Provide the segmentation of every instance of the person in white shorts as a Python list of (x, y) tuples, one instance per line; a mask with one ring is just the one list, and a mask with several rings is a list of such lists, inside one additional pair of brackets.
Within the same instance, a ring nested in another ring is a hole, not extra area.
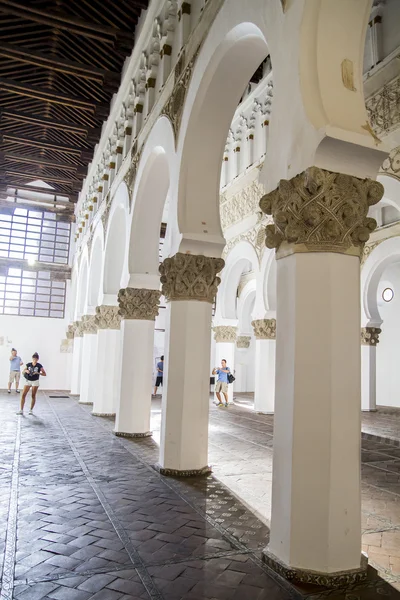
[(8, 386), (8, 392), (10, 395), (11, 391), (12, 384), (15, 380), (15, 388), (16, 393), (19, 393), (20, 372), (20, 368), (23, 364), (21, 358), (19, 357), (15, 348), (12, 348), (10, 359), (10, 370)]
[(23, 413), (25, 402), (26, 397), (30, 389), (32, 390), (32, 395), (31, 406), (29, 412), (31, 416), (33, 413), (33, 409), (35, 405), (37, 392), (39, 385), (39, 379), (40, 375), (45, 376), (47, 375), (42, 365), (38, 362), (39, 356), (36, 352), (32, 356), (32, 362), (27, 363), (25, 369), (23, 370), (23, 374), (25, 378), (25, 383), (21, 399), (21, 409), (16, 413), (22, 415)]

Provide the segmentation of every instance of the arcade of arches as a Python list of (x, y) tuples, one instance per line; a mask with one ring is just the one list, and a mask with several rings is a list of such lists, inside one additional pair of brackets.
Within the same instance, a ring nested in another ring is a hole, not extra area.
[[(212, 472), (271, 529), (260, 556), (264, 569), (295, 586), (298, 594), (322, 599), (330, 588), (344, 589), (342, 599), (396, 597), (400, 588), (400, 529), (398, 470), (400, 383), (397, 347), (400, 329), (400, 27), (400, 4), (395, 0), (191, 0), (152, 0), (137, 26), (135, 47), (125, 67), (76, 204), (65, 334), (59, 340), (66, 390), (94, 422), (111, 423), (118, 443), (157, 447), (156, 471), (168, 481), (205, 481), (209, 475), (213, 429), (236, 418), (257, 453), (266, 424), (272, 434), (268, 470), (250, 471), (265, 489), (263, 499), (225, 478), (252, 468), (251, 445), (237, 473), (227, 437)], [(212, 370), (225, 358), (236, 380), (228, 386), (229, 409), (214, 407)], [(165, 355), (163, 386), (159, 397), (151, 397), (160, 356)], [(387, 551), (382, 536), (390, 528), (392, 545)]]

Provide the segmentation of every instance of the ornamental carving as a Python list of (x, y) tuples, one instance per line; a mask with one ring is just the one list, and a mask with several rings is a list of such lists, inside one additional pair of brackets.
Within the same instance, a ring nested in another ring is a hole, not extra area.
[(217, 326), (213, 327), (214, 334), (214, 338), (217, 343), (235, 343), (237, 338), (237, 328), (233, 326), (226, 326)]
[(74, 330), (74, 337), (82, 337), (83, 335), (83, 328), (82, 321), (78, 321), (80, 320), (73, 322)]
[(69, 338), (61, 340), (60, 348), (60, 352), (63, 353), (72, 353), (73, 351), (73, 343), (74, 345), (73, 339), (67, 339)]
[(119, 314), (123, 319), (134, 320), (147, 320), (154, 321), (159, 311), (159, 302), (161, 294), (160, 291), (140, 288), (128, 288), (130, 287), (120, 290), (118, 294), (119, 310)]
[(182, 72), (179, 68), (175, 70), (175, 75), (176, 81), (172, 92), (161, 113), (161, 115), (166, 115), (171, 122), (175, 136), (175, 143), (177, 143), (186, 95), (192, 75), (195, 63), (201, 47), (199, 46), (193, 57)]
[(124, 177), (124, 180), (127, 186), (129, 195), (129, 211), (132, 207), (133, 191), (135, 182), (139, 164), (141, 158), (142, 150), (141, 149), (135, 153), (132, 159), (131, 163), (127, 172)]
[(390, 152), (389, 156), (385, 160), (382, 165), (380, 169), (380, 174), (388, 175), (400, 180), (400, 145)]
[(106, 235), (109, 216), (112, 202), (112, 200), (109, 195), (107, 198), (103, 212), (101, 216), (102, 223), (103, 225), (104, 235)]
[(236, 345), (238, 349), (245, 349), (249, 348), (251, 340), (251, 336), (238, 336), (236, 341)]
[(386, 135), (397, 128), (400, 123), (400, 76), (397, 76), (386, 84), (374, 94), (366, 100), (366, 107), (371, 127), (376, 135)]
[(376, 346), (379, 342), (379, 336), (382, 330), (380, 328), (370, 327), (361, 328), (361, 344), (363, 345)]
[(75, 335), (75, 331), (76, 327), (74, 323), (72, 323), (68, 325), (66, 333), (66, 338), (69, 339), (73, 339)]
[(379, 202), (384, 192), (383, 186), (378, 182), (367, 179), (363, 180), (352, 176), (332, 172), (315, 167), (311, 167), (291, 180), (281, 180), (278, 189), (264, 196), (259, 203), (263, 212), (272, 216), (275, 224), (266, 226), (266, 247), (276, 248), (278, 258), (294, 252), (335, 252), (360, 256), (370, 234), (376, 227), (376, 221), (367, 216), (369, 207)]
[(118, 330), (120, 329), (121, 317), (119, 313), (119, 306), (112, 306), (102, 305), (96, 307), (96, 311), (95, 320), (97, 328), (102, 330), (107, 329), (113, 329)]
[(253, 327), (254, 333), (256, 339), (263, 340), (267, 339), (274, 340), (276, 339), (276, 319), (258, 319), (260, 320), (255, 320), (251, 323)]
[(97, 328), (95, 320), (95, 315), (84, 315), (82, 318), (82, 323), (81, 321), (83, 334), (96, 334), (97, 332)]
[(245, 241), (252, 245), (260, 262), (265, 248), (265, 226), (272, 222), (272, 218), (265, 215), (260, 211), (257, 213), (258, 221), (255, 226), (240, 234), (230, 239), (226, 245), (221, 256), (225, 259), (234, 247), (241, 242)]
[(158, 269), (161, 275), (160, 279), (162, 286), (162, 293), (168, 301), (188, 300), (204, 301), (212, 304), (216, 295), (218, 286), (221, 280), (217, 275), (223, 268), (225, 263), (223, 259), (207, 257), (202, 255), (197, 255), (178, 253), (175, 256), (165, 259)]
[(259, 198), (265, 194), (265, 188), (261, 183), (255, 180), (248, 186), (229, 198), (224, 193), (220, 197), (220, 208), (221, 226), (224, 231), (228, 228), (248, 217), (258, 212), (259, 208)]

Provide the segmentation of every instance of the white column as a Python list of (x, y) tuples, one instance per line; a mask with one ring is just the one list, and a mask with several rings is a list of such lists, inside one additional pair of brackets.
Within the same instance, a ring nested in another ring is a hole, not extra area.
[(371, 327), (366, 327), (361, 329), (361, 373), (362, 377), (361, 381), (362, 399), (361, 406), (363, 411), (376, 411), (376, 353), (377, 349), (376, 347), (379, 342), (379, 335), (381, 332), (381, 328)]
[(151, 435), (150, 427), (151, 407), (154, 334), (155, 319), (158, 313), (160, 294), (158, 290), (135, 288), (127, 288), (120, 291), (118, 297), (120, 313), (122, 318), (121, 327), (121, 347), (119, 400), (117, 404), (115, 427), (114, 432), (117, 436), (130, 437), (146, 437)]
[(260, 319), (252, 322), (256, 339), (255, 366), (255, 386), (254, 411), (265, 414), (270, 414), (274, 413), (275, 401), (275, 366), (276, 344), (276, 319)]
[(93, 404), (97, 372), (97, 329), (95, 323), (95, 315), (84, 315), (82, 318), (83, 338), (81, 356), (81, 373), (80, 396), (79, 403), (84, 404)]
[(208, 428), (210, 361), (210, 338), (212, 311), (212, 303), (215, 297), (219, 280), (216, 275), (222, 270), (225, 261), (203, 256), (178, 253), (174, 257), (166, 259), (160, 267), (163, 294), (167, 300), (167, 318), (164, 381), (159, 469), (162, 474), (178, 476), (195, 475), (209, 472), (208, 461)]
[(119, 388), (117, 385), (117, 374), (120, 369), (120, 323), (121, 319), (118, 313), (120, 307), (116, 306), (103, 306), (96, 307), (97, 343), (97, 358), (95, 388), (93, 400), (93, 409), (92, 414), (96, 416), (110, 416), (115, 415), (117, 402), (119, 395)]
[(249, 351), (251, 340), (251, 336), (241, 335), (236, 338), (235, 365), (235, 375), (236, 379), (234, 383), (236, 393), (237, 392), (249, 392), (248, 381), (248, 373), (247, 356)]
[(74, 343), (72, 364), (71, 383), (71, 395), (80, 395), (81, 375), (81, 370), (82, 366), (81, 359), (82, 351), (83, 335), (80, 321), (76, 321), (74, 324)]
[(267, 564), (293, 580), (336, 585), (345, 570), (350, 581), (366, 578), (366, 560), (361, 558), (361, 497), (360, 482), (361, 410), (360, 299), (360, 254), (374, 222), (366, 217), (370, 206), (379, 201), (384, 189), (379, 183), (339, 174), (312, 167), (292, 180), (281, 182), (279, 189), (261, 198), (260, 206), (264, 212), (273, 216), (275, 224), (267, 227), (266, 247), (277, 248), (277, 309), (276, 400), (275, 404), (271, 531), (269, 547), (264, 551), (264, 559)]
[[(237, 328), (233, 326), (223, 325), (218, 325), (213, 328), (215, 336), (216, 346), (215, 356), (216, 360), (214, 367), (220, 367), (222, 359), (225, 359), (227, 365), (230, 369), (232, 374), (234, 374), (235, 368), (235, 353), (237, 334)], [(233, 383), (228, 385), (228, 403), (232, 403), (234, 395), (234, 387), (235, 383)], [(218, 377), (216, 376), (216, 382)]]

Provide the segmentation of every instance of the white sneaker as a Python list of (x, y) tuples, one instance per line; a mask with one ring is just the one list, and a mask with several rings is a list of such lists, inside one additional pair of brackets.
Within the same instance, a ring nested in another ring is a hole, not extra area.
[(11, 394), (11, 390), (7, 390), (8, 394)]
[(33, 415), (33, 411), (31, 408), (28, 413), (29, 415)]
[(20, 410), (15, 413), (18, 415), (23, 415), (23, 411), (21, 410)]

